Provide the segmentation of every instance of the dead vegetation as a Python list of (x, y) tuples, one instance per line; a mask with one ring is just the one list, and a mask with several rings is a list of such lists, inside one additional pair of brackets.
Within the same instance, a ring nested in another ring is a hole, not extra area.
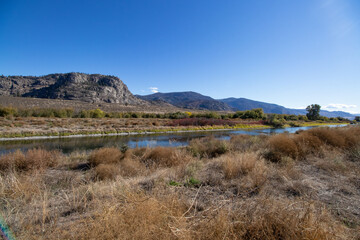
[(193, 141), (185, 148), (138, 148), (132, 149), (102, 148), (89, 153), (73, 153), (69, 155), (37, 149), (23, 153), (19, 151), (0, 157), (0, 212), (18, 239), (245, 239), (314, 239), (359, 239), (360, 221), (360, 163), (359, 152), (360, 134), (358, 126), (334, 129), (324, 128), (292, 134), (285, 134), (268, 137), (237, 136), (228, 141), (206, 138)]

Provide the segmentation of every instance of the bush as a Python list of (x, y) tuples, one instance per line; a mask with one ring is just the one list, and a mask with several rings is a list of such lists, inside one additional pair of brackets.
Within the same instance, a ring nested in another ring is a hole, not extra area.
[(245, 175), (249, 173), (254, 170), (261, 161), (258, 158), (257, 154), (253, 153), (242, 153), (244, 154), (228, 155), (224, 155), (221, 160), (222, 160), (222, 168), (224, 172), (224, 175), (226, 179), (231, 179), (236, 178), (242, 175)]
[(337, 129), (332, 129), (325, 127), (317, 127), (319, 128), (314, 128), (308, 131), (308, 133), (319, 138), (322, 142), (333, 147), (342, 148), (344, 148), (346, 145), (346, 141), (344, 135)]
[(285, 119), (281, 116), (277, 114), (269, 114), (267, 118), (267, 124), (268, 124), (276, 128), (280, 128), (284, 127), (286, 123)]
[(95, 167), (95, 175), (97, 179), (101, 180), (105, 180), (114, 179), (119, 173), (119, 167), (113, 164), (100, 164)]
[(0, 117), (13, 116), (15, 116), (17, 113), (17, 109), (16, 109), (12, 107), (1, 107), (0, 105)]
[(45, 168), (52, 167), (56, 166), (61, 156), (60, 152), (56, 151), (49, 151), (42, 149), (32, 149), (24, 153), (18, 149), (16, 152), (5, 155), (0, 157), (0, 171), (4, 172), (13, 170), (18, 171), (40, 170), (44, 170)]
[(113, 147), (111, 148), (101, 148), (92, 152), (89, 157), (89, 164), (92, 166), (97, 166), (101, 164), (115, 164), (120, 162), (124, 157), (124, 154), (118, 149)]
[(149, 149), (148, 149), (146, 153), (141, 157), (141, 161), (145, 163), (147, 166), (164, 167), (170, 167), (179, 165), (187, 162), (188, 158), (178, 149), (170, 147), (157, 147)]
[(214, 138), (215, 137), (206, 137), (204, 138), (191, 140), (187, 148), (194, 156), (201, 157), (215, 157), (223, 154), (229, 151), (229, 147), (227, 143), (224, 141), (219, 140)]
[(269, 149), (265, 154), (265, 158), (273, 162), (279, 162), (281, 161), (283, 157), (289, 157), (295, 160), (298, 157), (299, 153), (297, 146), (295, 142), (290, 136), (284, 134), (281, 134), (273, 136), (269, 139)]
[(256, 151), (263, 147), (265, 143), (268, 136), (262, 135), (258, 136), (242, 135), (233, 135), (230, 140), (230, 144), (231, 150), (244, 152), (245, 151)]
[(322, 153), (321, 148), (323, 145), (322, 141), (317, 137), (316, 137), (306, 131), (302, 132), (294, 137), (294, 140), (298, 148), (299, 156), (299, 157), (303, 159), (307, 156), (311, 154), (318, 155)]

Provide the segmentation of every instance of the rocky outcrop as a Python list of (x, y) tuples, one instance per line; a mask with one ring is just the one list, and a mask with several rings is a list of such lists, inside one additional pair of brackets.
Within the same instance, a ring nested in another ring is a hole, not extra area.
[(15, 96), (56, 99), (77, 100), (94, 103), (102, 102), (135, 105), (148, 105), (149, 103), (136, 97), (129, 91), (127, 87), (118, 77), (105, 75), (95, 74), (73, 73), (67, 73), (65, 74), (52, 74), (40, 77), (24, 76), (16, 76), (0, 77), (0, 95), (5, 96)]

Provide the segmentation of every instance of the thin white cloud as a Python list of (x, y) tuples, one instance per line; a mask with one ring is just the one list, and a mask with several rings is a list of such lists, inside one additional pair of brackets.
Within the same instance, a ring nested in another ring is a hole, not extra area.
[(149, 88), (152, 93), (155, 93), (159, 92), (158, 89), (158, 87), (151, 87)]
[(354, 112), (353, 109), (354, 111), (357, 107), (357, 105), (351, 104), (335, 104), (333, 103), (323, 107), (324, 110), (335, 111), (344, 111), (352, 113)]
[(295, 107), (292, 109), (299, 109), (303, 110), (307, 108), (304, 106), (300, 107)]

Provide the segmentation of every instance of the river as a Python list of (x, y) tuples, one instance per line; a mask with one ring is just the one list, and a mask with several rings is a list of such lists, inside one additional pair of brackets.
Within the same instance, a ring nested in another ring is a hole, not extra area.
[[(158, 146), (171, 147), (186, 146), (190, 140), (207, 136), (213, 136), (220, 139), (230, 139), (232, 135), (237, 135), (241, 134), (250, 135), (257, 135), (264, 134), (266, 135), (283, 133), (285, 132), (294, 133), (299, 130), (307, 130), (315, 127), (288, 127), (290, 128), (274, 129), (262, 129), (240, 130), (228, 130), (206, 131), (200, 131), (181, 133), (151, 134), (137, 135), (115, 136), (91, 137), (62, 138), (58, 138), (35, 140), (22, 140), (0, 141), (0, 155), (2, 155), (19, 149), (23, 151), (34, 148), (42, 148), (48, 150), (52, 150), (56, 149), (61, 151), (66, 154), (70, 153), (74, 151), (89, 150), (104, 147), (119, 147), (125, 145), (130, 148), (141, 147), (153, 147)], [(329, 127), (339, 127), (346, 126), (346, 124), (342, 125), (326, 125)]]

